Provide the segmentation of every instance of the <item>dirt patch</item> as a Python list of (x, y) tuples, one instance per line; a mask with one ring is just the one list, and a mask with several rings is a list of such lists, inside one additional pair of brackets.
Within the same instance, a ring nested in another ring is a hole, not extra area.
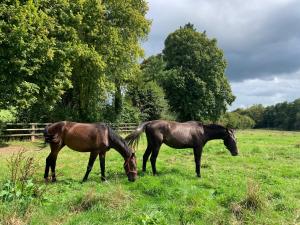
[(6, 147), (0, 147), (0, 154), (9, 154), (16, 153), (22, 150), (23, 149), (24, 149), (23, 147), (19, 146), (10, 146)]

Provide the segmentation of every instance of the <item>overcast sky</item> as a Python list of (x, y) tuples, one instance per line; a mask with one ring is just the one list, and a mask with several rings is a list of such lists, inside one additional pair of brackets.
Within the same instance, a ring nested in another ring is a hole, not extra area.
[(160, 53), (164, 47), (164, 41), (167, 35), (189, 22), (193, 24), (198, 31), (206, 31), (207, 37), (218, 39), (218, 46), (224, 51), (228, 66), (226, 73), (230, 81), (233, 92), (237, 98), (230, 108), (231, 110), (240, 107), (246, 107), (260, 103), (265, 105), (269, 105), (285, 101), (292, 101), (300, 97), (300, 0), (254, 0), (250, 1), (238, 0), (148, 0), (149, 10), (147, 17), (152, 20), (152, 25), (148, 40), (143, 43), (146, 55), (147, 56)]

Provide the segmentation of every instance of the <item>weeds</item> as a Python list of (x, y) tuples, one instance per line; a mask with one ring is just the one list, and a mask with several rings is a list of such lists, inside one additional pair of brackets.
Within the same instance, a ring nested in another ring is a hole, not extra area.
[(10, 203), (11, 207), (10, 215), (4, 216), (4, 224), (21, 224), (18, 218), (23, 217), (29, 212), (29, 207), (33, 202), (37, 203), (43, 200), (43, 194), (45, 191), (45, 187), (38, 187), (33, 181), (33, 176), (35, 172), (35, 165), (33, 157), (29, 157), (25, 155), (26, 151), (23, 149), (17, 153), (12, 155), (7, 161), (10, 175), (9, 179), (5, 181), (0, 192), (0, 199), (4, 202)]
[(236, 203), (232, 203), (230, 207), (231, 212), (233, 213), (237, 220), (242, 220), (247, 211), (255, 212), (259, 210), (262, 210), (266, 205), (265, 199), (262, 195), (259, 184), (251, 180), (249, 180), (247, 186), (246, 198), (241, 201)]
[(89, 190), (83, 197), (82, 197), (78, 199), (73, 203), (72, 202), (71, 207), (70, 205), (71, 211), (78, 212), (86, 211), (90, 209), (100, 201), (100, 197), (96, 196), (94, 191)]
[(165, 217), (161, 211), (152, 211), (152, 212), (148, 214), (144, 213), (141, 217), (140, 215), (140, 224), (145, 225), (166, 225), (168, 224), (165, 219)]

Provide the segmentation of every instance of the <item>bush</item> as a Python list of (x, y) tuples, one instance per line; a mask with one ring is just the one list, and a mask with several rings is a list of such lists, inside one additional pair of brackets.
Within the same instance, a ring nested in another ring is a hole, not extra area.
[(132, 86), (128, 92), (126, 97), (132, 102), (132, 105), (139, 109), (141, 114), (141, 120), (146, 121), (158, 119), (167, 117), (169, 113), (168, 112), (169, 107), (167, 102), (165, 96), (163, 89), (154, 81), (149, 82), (145, 83), (140, 82)]
[(255, 124), (255, 121), (249, 117), (244, 115), (240, 115), (240, 114), (235, 112), (231, 112), (229, 113), (225, 113), (221, 118), (219, 122), (220, 123), (227, 127), (238, 129), (246, 129), (253, 128)]
[(12, 110), (6, 110), (0, 109), (0, 134), (1, 134), (3, 129), (5, 125), (5, 123), (12, 122), (14, 122), (16, 119), (15, 113), (16, 114), (15, 110), (11, 109)]
[(16, 114), (15, 110), (11, 109), (12, 110), (6, 110), (0, 109), (0, 123), (4, 123), (13, 122), (16, 120), (15, 114)]
[(10, 178), (2, 185), (2, 189), (0, 191), (0, 200), (7, 202), (11, 202), (13, 206), (15, 213), (23, 215), (27, 212), (29, 206), (34, 202), (39, 202), (44, 199), (43, 196), (45, 190), (44, 186), (40, 186), (36, 185), (33, 181), (33, 174), (34, 176), (36, 166), (32, 157), (27, 157), (25, 154), (25, 150), (20, 150), (17, 154), (13, 154), (8, 160), (8, 165), (10, 174)]

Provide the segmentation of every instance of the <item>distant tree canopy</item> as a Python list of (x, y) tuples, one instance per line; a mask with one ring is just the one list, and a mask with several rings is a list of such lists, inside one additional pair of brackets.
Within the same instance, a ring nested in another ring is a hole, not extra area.
[(16, 107), (21, 118), (38, 121), (62, 116), (84, 121), (93, 121), (101, 119), (101, 110), (106, 102), (112, 97), (115, 107), (113, 113), (118, 113), (122, 105), (121, 92), (121, 87), (125, 85), (128, 80), (134, 79), (135, 75), (139, 69), (138, 58), (144, 54), (139, 43), (149, 32), (150, 23), (145, 17), (148, 8), (145, 0), (119, 0), (115, 1), (81, 0), (43, 0), (37, 1), (29, 0), (25, 1), (5, 0), (0, 5), (0, 91), (0, 108)]
[(238, 114), (240, 113), (234, 112), (227, 112), (222, 116), (218, 122), (219, 123), (227, 127), (237, 129), (249, 129), (254, 127), (255, 125), (255, 121), (251, 118), (249, 116)]
[(179, 120), (209, 120), (216, 121), (226, 110), (227, 106), (231, 104), (235, 98), (233, 95), (225, 73), (226, 63), (222, 50), (217, 47), (217, 43), (215, 39), (209, 39), (203, 31), (203, 33), (197, 32), (191, 24), (187, 24), (169, 35), (165, 41), (165, 47), (163, 50), (163, 57), (166, 64), (166, 70), (170, 71), (164, 81), (163, 86), (170, 105), (171, 109), (177, 113)]
[(300, 99), (296, 99), (295, 101), (289, 103), (287, 102), (280, 103), (273, 105), (265, 107), (261, 105), (255, 105), (245, 109), (238, 109), (231, 113), (233, 113), (250, 117), (255, 123), (255, 128), (269, 128), (273, 129), (294, 130), (300, 130)]

